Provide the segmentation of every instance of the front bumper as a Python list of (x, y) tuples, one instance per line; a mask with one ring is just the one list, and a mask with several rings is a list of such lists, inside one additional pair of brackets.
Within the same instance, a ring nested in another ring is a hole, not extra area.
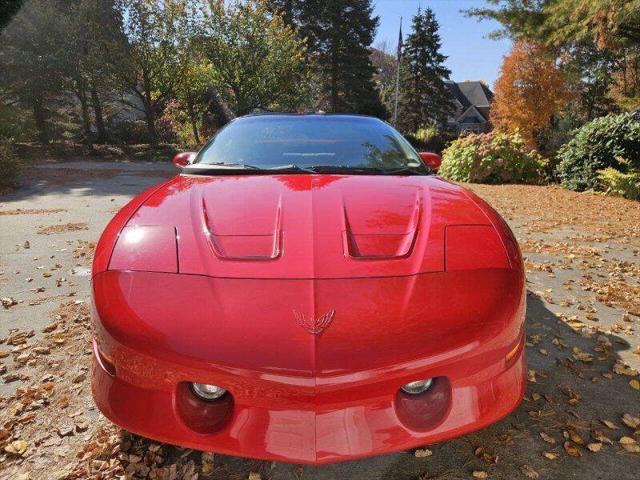
[[(93, 393), (97, 406), (113, 422), (130, 431), (160, 441), (201, 450), (239, 456), (309, 464), (319, 464), (347, 460), (411, 448), (452, 438), (494, 423), (518, 406), (526, 386), (523, 324), (525, 307), (521, 287), (505, 290), (504, 285), (514, 285), (512, 277), (501, 279), (502, 271), (488, 276), (494, 282), (472, 280), (486, 304), (470, 307), (456, 301), (450, 323), (431, 323), (429, 309), (422, 305), (403, 304), (401, 311), (406, 324), (376, 328), (377, 317), (371, 315), (366, 320), (372, 328), (365, 341), (351, 337), (358, 319), (358, 293), (346, 285), (332, 285), (350, 293), (343, 306), (334, 298), (338, 313), (334, 324), (320, 336), (310, 335), (281, 312), (276, 316), (283, 319), (264, 332), (251, 331), (243, 322), (254, 322), (264, 308), (248, 282), (233, 288), (255, 298), (252, 304), (245, 299), (224, 305), (223, 284), (205, 277), (109, 272), (94, 278), (96, 343), (93, 373)], [(396, 285), (401, 298), (417, 298), (423, 281), (431, 283), (431, 290), (452, 291), (449, 282), (459, 285), (459, 278), (445, 276), (389, 281), (410, 283), (413, 295), (407, 295), (402, 284)], [(198, 400), (187, 386), (191, 381), (218, 384), (230, 392), (222, 401), (208, 403)], [(235, 322), (234, 332), (215, 327), (193, 334), (216, 307)], [(426, 394), (412, 397), (399, 392), (400, 385), (429, 376), (437, 379)], [(202, 297), (185, 307), (192, 292), (215, 292), (216, 302), (209, 303)], [(415, 356), (422, 343), (414, 341), (417, 332), (431, 328), (422, 341), (429, 355)], [(292, 292), (298, 283), (277, 284), (272, 287)], [(136, 282), (143, 284), (148, 296), (136, 298), (134, 292), (140, 292)], [(169, 296), (180, 306), (174, 308), (158, 300)], [(392, 298), (391, 283), (380, 286), (387, 292), (385, 302)], [(261, 281), (260, 290), (269, 299), (268, 285)], [(435, 291), (434, 299), (441, 305), (444, 294)], [(318, 301), (322, 300), (322, 286), (315, 286)], [(223, 354), (234, 361), (225, 363), (215, 356)], [(346, 319), (347, 303), (356, 314)], [(242, 315), (234, 316), (234, 305), (240, 305)], [(273, 318), (275, 306), (264, 315)]]
[[(266, 398), (253, 402), (234, 396), (231, 411), (225, 410), (220, 414), (228, 417), (210, 433), (197, 432), (179, 407), (183, 395), (193, 395), (178, 382), (173, 392), (141, 386), (110, 375), (94, 361), (93, 394), (98, 408), (114, 423), (134, 433), (163, 442), (200, 450), (246, 457), (310, 464), (319, 464), (353, 459), (407, 449), (452, 438), (482, 428), (503, 418), (518, 406), (526, 388), (525, 352), (521, 350), (509, 368), (502, 361), (470, 377), (452, 379), (446, 405), (438, 405), (439, 414), (430, 425), (412, 425), (403, 412), (397, 395), (378, 395), (374, 393), (369, 397), (351, 401), (346, 399), (339, 404), (325, 403), (311, 397), (286, 405), (275, 400), (271, 406)], [(156, 372), (171, 368), (159, 361), (131, 352), (131, 361)]]

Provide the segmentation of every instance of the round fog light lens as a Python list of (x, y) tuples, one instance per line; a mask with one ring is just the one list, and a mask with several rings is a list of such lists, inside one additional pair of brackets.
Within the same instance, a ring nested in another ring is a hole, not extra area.
[(402, 391), (408, 394), (415, 395), (423, 393), (427, 391), (431, 386), (433, 382), (433, 378), (427, 378), (427, 379), (410, 382), (401, 387)]
[(193, 382), (191, 386), (193, 391), (199, 398), (210, 401), (220, 399), (226, 392), (226, 390), (218, 386), (212, 384), (198, 383)]

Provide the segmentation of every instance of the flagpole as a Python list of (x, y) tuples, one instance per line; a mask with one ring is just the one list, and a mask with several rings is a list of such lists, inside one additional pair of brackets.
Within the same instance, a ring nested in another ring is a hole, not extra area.
[(402, 16), (400, 19), (400, 28), (398, 45), (397, 54), (397, 67), (396, 76), (395, 95), (393, 117), (393, 121), (392, 123), (394, 127), (397, 125), (398, 101), (399, 94), (400, 72), (401, 53), (402, 47)]

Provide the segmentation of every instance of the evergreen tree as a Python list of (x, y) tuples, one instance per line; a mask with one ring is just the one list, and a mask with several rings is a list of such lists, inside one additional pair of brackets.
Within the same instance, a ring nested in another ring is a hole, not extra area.
[(273, 12), (278, 12), (297, 29), (299, 36), (307, 41), (308, 53), (307, 58), (315, 70), (315, 80), (318, 84), (316, 107), (328, 111), (361, 113), (385, 117), (387, 112), (380, 100), (378, 92), (375, 87), (374, 76), (376, 70), (370, 59), (370, 48), (380, 19), (373, 15), (372, 0), (267, 0), (268, 8)]
[(419, 7), (417, 14), (412, 18), (412, 31), (408, 36), (404, 45), (401, 68), (401, 94), (399, 102), (398, 123), (404, 132), (415, 133), (418, 129), (429, 126), (436, 126), (441, 127), (446, 124), (447, 116), (452, 109), (451, 96), (445, 80), (449, 78), (450, 72), (443, 64), (447, 57), (440, 53), (441, 41), (438, 32), (439, 25), (432, 10), (427, 7), (423, 13)]

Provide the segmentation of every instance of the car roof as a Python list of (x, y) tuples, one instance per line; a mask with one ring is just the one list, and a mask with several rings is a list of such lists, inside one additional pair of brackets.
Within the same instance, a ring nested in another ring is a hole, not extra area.
[(350, 118), (364, 120), (371, 120), (385, 122), (379, 118), (367, 115), (351, 113), (338, 113), (316, 112), (303, 112), (299, 113), (285, 112), (256, 112), (237, 117), (236, 119), (261, 117), (270, 118), (334, 118), (338, 117), (343, 118)]

